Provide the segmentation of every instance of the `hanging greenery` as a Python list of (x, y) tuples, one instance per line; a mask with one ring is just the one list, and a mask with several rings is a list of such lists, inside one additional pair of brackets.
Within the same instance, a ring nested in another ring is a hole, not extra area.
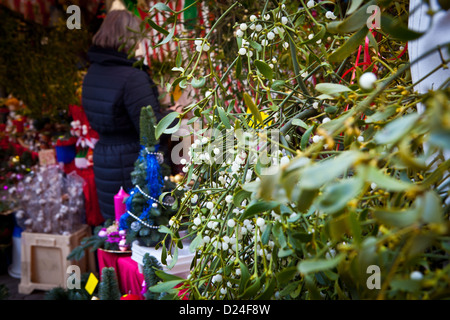
[[(442, 53), (449, 44), (436, 47), (414, 61), (409, 61), (406, 52), (407, 41), (419, 38), (421, 34), (407, 29), (408, 1), (385, 1), (375, 3), (381, 7), (381, 29), (367, 29), (368, 7), (376, 2), (352, 1), (348, 7), (337, 1), (303, 1), (291, 3), (274, 1), (251, 2), (255, 7), (247, 8), (239, 1), (218, 1), (228, 7), (215, 17), (213, 6), (210, 13), (214, 18), (205, 33), (192, 37), (165, 31), (162, 43), (177, 41), (179, 50), (187, 47), (186, 55), (179, 55), (172, 70), (175, 78), (168, 87), (195, 88), (195, 101), (180, 112), (172, 113), (158, 123), (156, 133), (170, 133), (169, 125), (186, 118), (188, 124), (201, 125), (192, 138), (194, 142), (188, 152), (190, 159), (185, 165), (185, 178), (179, 185), (180, 190), (189, 182), (193, 186), (185, 195), (171, 223), (169, 252), (182, 243), (177, 232), (179, 227), (188, 227), (192, 241), (190, 248), (195, 254), (189, 279), (170, 277), (148, 289), (154, 292), (167, 292), (177, 299), (177, 291), (186, 290), (190, 299), (427, 299), (448, 298), (450, 293), (448, 171), (450, 163), (443, 155), (449, 151), (450, 90), (444, 86), (424, 94), (416, 92), (408, 69), (433, 52), (441, 51), (440, 69), (448, 65)], [(151, 8), (176, 22), (179, 13), (161, 3)], [(232, 16), (240, 17), (227, 28), (218, 28)], [(231, 39), (230, 50), (223, 51), (223, 38)], [(425, 112), (417, 112), (417, 105), (423, 104)]]

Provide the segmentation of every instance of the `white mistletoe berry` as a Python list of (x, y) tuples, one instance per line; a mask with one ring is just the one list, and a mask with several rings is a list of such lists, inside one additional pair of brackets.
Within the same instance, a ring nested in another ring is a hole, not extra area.
[(265, 225), (265, 221), (264, 218), (259, 217), (256, 221), (257, 226), (261, 228), (262, 227)]
[(413, 271), (412, 273), (411, 271), (410, 278), (412, 280), (421, 280), (423, 278), (423, 274), (421, 272), (417, 271)]
[(241, 55), (245, 55), (247, 53), (247, 49), (245, 48), (240, 48), (239, 51), (240, 56)]
[(310, 8), (314, 7), (315, 3), (313, 0), (311, 0), (307, 2), (307, 7)]
[(289, 22), (288, 21), (287, 17), (283, 16), (281, 19), (281, 23), (284, 25), (285, 25)]
[(235, 224), (235, 221), (233, 219), (229, 219), (227, 222), (228, 227), (233, 228), (234, 228)]
[(250, 21), (253, 22), (258, 18), (254, 15), (251, 15), (250, 17)]
[(247, 26), (248, 27), (246, 23), (241, 23), (240, 26), (240, 30), (244, 31), (247, 30)]
[(332, 11), (327, 11), (325, 15), (327, 17), (325, 18), (331, 19), (333, 20), (337, 18)]
[(223, 278), (222, 275), (218, 274), (212, 277), (212, 282), (216, 283), (217, 282), (222, 282)]
[(272, 40), (275, 38), (275, 34), (271, 31), (267, 34), (267, 39)]
[(280, 160), (280, 165), (283, 165), (281, 166), (288, 164), (290, 162), (289, 157), (285, 156), (283, 156)]
[(312, 139), (314, 143), (317, 143), (322, 140), (321, 137), (322, 136), (314, 135)]
[(327, 117), (325, 117), (322, 121), (323, 124), (328, 122), (332, 120), (331, 119)]
[(231, 195), (227, 195), (225, 199), (225, 200), (227, 203), (231, 203), (233, 200), (233, 196)]
[(372, 89), (373, 89), (374, 84), (377, 79), (376, 75), (371, 72), (367, 72), (363, 74), (362, 74), (359, 79), (359, 83), (360, 87), (367, 90)]

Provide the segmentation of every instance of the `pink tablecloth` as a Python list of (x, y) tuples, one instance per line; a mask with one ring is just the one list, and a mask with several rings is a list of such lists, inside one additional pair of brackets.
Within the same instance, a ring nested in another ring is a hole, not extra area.
[(135, 261), (131, 259), (131, 253), (116, 253), (106, 252), (102, 250), (97, 250), (98, 259), (100, 274), (103, 267), (113, 267), (116, 271), (117, 279), (118, 277), (119, 288), (122, 294), (134, 294), (139, 295), (143, 300), (144, 298), (141, 292), (144, 279), (143, 274), (139, 272), (138, 265)]

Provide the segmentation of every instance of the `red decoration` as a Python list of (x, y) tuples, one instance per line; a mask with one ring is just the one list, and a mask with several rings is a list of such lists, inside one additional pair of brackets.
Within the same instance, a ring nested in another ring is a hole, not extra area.
[(135, 294), (127, 294), (123, 295), (120, 299), (121, 300), (141, 300), (139, 296)]
[[(182, 300), (189, 300), (189, 288), (179, 289), (177, 296)], [(182, 283), (177, 285), (173, 288), (179, 288), (186, 284)], [(189, 287), (188, 284), (187, 286)]]
[(58, 139), (56, 143), (56, 146), (70, 146), (75, 145), (77, 141), (76, 137), (71, 137), (68, 139)]

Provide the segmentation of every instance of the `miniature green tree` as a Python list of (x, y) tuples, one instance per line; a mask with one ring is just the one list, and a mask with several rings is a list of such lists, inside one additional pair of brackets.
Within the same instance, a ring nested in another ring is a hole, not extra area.
[[(143, 258), (143, 264), (144, 262), (143, 271), (144, 277), (147, 289), (155, 285), (160, 279), (156, 274), (155, 270), (163, 270), (162, 266), (156, 258), (146, 253)], [(152, 292), (148, 290), (144, 293), (144, 297), (148, 300), (158, 300), (160, 296), (160, 293)]]
[(103, 267), (102, 272), (101, 281), (99, 285), (99, 300), (120, 300), (121, 295), (115, 270), (113, 267)]
[(131, 179), (134, 187), (130, 192), (130, 197), (126, 200), (127, 208), (127, 212), (120, 218), (120, 228), (127, 230), (127, 242), (131, 244), (134, 240), (138, 240), (141, 245), (148, 246), (154, 246), (163, 239), (164, 234), (159, 232), (159, 226), (164, 226), (168, 225), (169, 220), (176, 210), (172, 210), (173, 198), (167, 199), (164, 202), (159, 199), (163, 192), (174, 190), (175, 184), (169, 180), (163, 181), (164, 172), (168, 170), (163, 162), (164, 156), (159, 150), (159, 141), (155, 135), (155, 126), (157, 121), (151, 106), (148, 106), (141, 109), (140, 124), (140, 137), (141, 149), (140, 154), (135, 163), (135, 168), (131, 175)]

